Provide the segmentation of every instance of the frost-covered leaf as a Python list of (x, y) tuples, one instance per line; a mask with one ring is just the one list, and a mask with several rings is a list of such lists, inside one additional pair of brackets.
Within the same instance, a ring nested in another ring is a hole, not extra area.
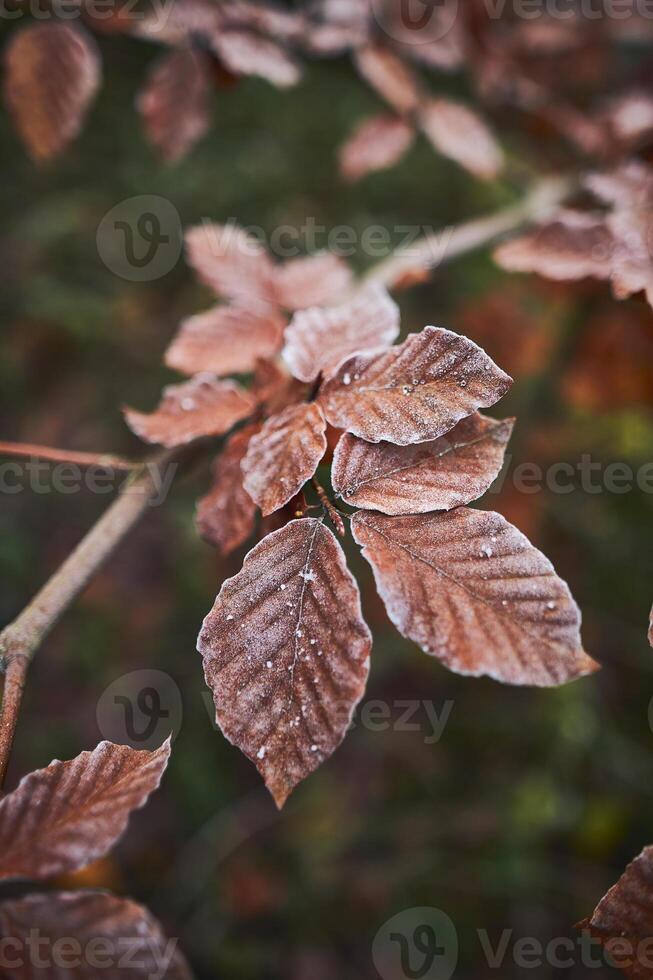
[(534, 272), (554, 280), (577, 280), (589, 277), (606, 279), (610, 276), (614, 246), (613, 236), (607, 227), (603, 216), (585, 212), (562, 210), (551, 221), (519, 237), (500, 245), (494, 252), (494, 258), (503, 269), (514, 272)]
[(220, 435), (228, 431), (239, 421), (251, 414), (255, 406), (254, 398), (243, 388), (233, 381), (218, 380), (211, 374), (199, 374), (182, 384), (165, 387), (159, 407), (149, 414), (127, 408), (124, 412), (125, 418), (132, 431), (146, 442), (163, 445), (169, 448), (182, 445), (202, 436)]
[(642, 138), (650, 136), (653, 131), (653, 99), (650, 94), (645, 91), (631, 91), (619, 95), (610, 101), (603, 111), (602, 118), (609, 127), (613, 137), (625, 146), (631, 146), (639, 142)]
[(148, 140), (160, 153), (165, 160), (172, 162), (182, 158), (207, 131), (210, 124), (209, 97), (210, 87), (210, 61), (205, 52), (189, 47), (171, 51), (154, 63), (137, 103)]
[(461, 421), (447, 434), (433, 441), (409, 446), (397, 446), (387, 442), (372, 444), (347, 433), (342, 436), (334, 454), (332, 470), (332, 483), (335, 491), (351, 506), (378, 510), (387, 515), (419, 514), (437, 510), (448, 510), (476, 499), (486, 491), (497, 476), (502, 466), (506, 445), (512, 432), (514, 419), (499, 421), (475, 413)]
[[(4, 980), (91, 980), (151, 980), (165, 975), (165, 980), (191, 980), (191, 973), (175, 939), (168, 939), (159, 924), (145, 908), (131, 901), (98, 891), (81, 891), (73, 893), (57, 892), (9, 900), (0, 904), (0, 937), (7, 942), (2, 975)], [(33, 945), (37, 936), (39, 945)]]
[(189, 264), (194, 268), (200, 279), (217, 293), (251, 309), (275, 303), (272, 281), (274, 268), (263, 246), (259, 240), (234, 224), (223, 225), (205, 222), (190, 229), (186, 234), (186, 247)]
[(215, 545), (224, 556), (228, 555), (248, 539), (254, 528), (256, 505), (244, 488), (241, 464), (252, 436), (257, 430), (257, 426), (248, 426), (232, 435), (227, 441), (214, 466), (212, 484), (208, 494), (199, 500), (196, 513), (196, 525), (202, 537), (210, 543)]
[(393, 167), (403, 157), (413, 143), (415, 134), (412, 126), (399, 116), (386, 114), (372, 117), (359, 124), (340, 150), (339, 157), (340, 172), (346, 180), (355, 181), (370, 173)]
[(83, 752), (73, 760), (65, 762), (55, 760), (46, 768), (32, 772), (22, 779), (17, 789), (0, 800), (0, 878), (43, 878), (75, 870), (106, 854), (124, 832), (131, 812), (143, 806), (151, 794), (159, 785), (170, 755), (170, 740), (155, 751), (137, 751), (125, 745), (102, 742), (91, 752)]
[(317, 519), (296, 520), (267, 536), (247, 555), (241, 572), (224, 583), (214, 606), (204, 622), (197, 646), (203, 656), (206, 681), (213, 693), (217, 721), (227, 738), (241, 749), (256, 765), (278, 806), (282, 806), (293, 788), (329, 757), (344, 738), (354, 710), (364, 692), (369, 666), (371, 635), (362, 618), (358, 588), (345, 563), (344, 555), (334, 535)]
[(479, 408), (491, 406), (503, 396), (512, 384), (512, 379), (497, 367), (485, 352), (469, 339), (442, 328), (427, 326), (420, 333), (410, 335), (404, 343), (376, 356), (357, 355), (344, 362), (333, 377), (322, 386), (319, 400), (329, 423), (371, 442), (386, 441), (401, 445), (430, 441), (446, 433), (460, 420)]
[(306, 382), (314, 381), (321, 372), (329, 376), (344, 359), (357, 352), (374, 350), (390, 345), (399, 334), (399, 309), (382, 285), (374, 283), (360, 289), (352, 300), (341, 306), (303, 310), (295, 314), (285, 332), (285, 345), (282, 356), (295, 377)]
[(418, 81), (412, 69), (387, 47), (381, 44), (370, 44), (355, 52), (354, 62), (362, 78), (396, 111), (402, 115), (410, 114), (417, 109), (420, 99), (420, 89)]
[(577, 928), (588, 929), (592, 936), (600, 940), (613, 962), (632, 980), (650, 980), (652, 967), (653, 933), (653, 846), (648, 846), (629, 864), (615, 885), (611, 887), (599, 903), (589, 919), (578, 924)]
[(542, 686), (559, 685), (596, 669), (596, 664), (583, 652), (580, 635), (580, 614), (566, 584), (557, 576), (549, 560), (499, 514), (462, 507), (443, 514), (394, 517), (360, 511), (352, 518), (352, 532), (374, 572), (377, 589), (396, 628), (454, 671), (469, 675), (487, 675), (505, 683)]
[(422, 129), (437, 151), (458, 163), (472, 174), (483, 179), (491, 179), (496, 177), (502, 169), (504, 160), (501, 149), (485, 122), (472, 110), (463, 104), (446, 99), (439, 98), (430, 100), (420, 109), (419, 118)]
[(253, 372), (258, 360), (272, 357), (280, 348), (285, 320), (273, 309), (253, 312), (238, 306), (218, 306), (184, 320), (181, 325), (179, 331), (166, 352), (165, 362), (168, 366), (188, 375), (204, 372), (209, 372), (218, 376)]
[(260, 508), (264, 516), (274, 512), (290, 501), (313, 475), (326, 450), (326, 421), (320, 408), (316, 403), (292, 405), (266, 421), (260, 432), (252, 437), (246, 454), (242, 461), (245, 489)]
[(253, 75), (260, 76), (279, 88), (287, 88), (296, 84), (301, 77), (301, 70), (297, 63), (280, 44), (253, 31), (242, 29), (218, 30), (211, 38), (211, 46), (226, 68), (235, 75)]
[(94, 40), (82, 29), (58, 22), (48, 22), (28, 26), (14, 33), (6, 47), (4, 56), (5, 64), (4, 96), (17, 129), (30, 154), (37, 160), (47, 160), (60, 154), (77, 136), (100, 82), (101, 68), (99, 53)]
[(274, 278), (275, 297), (278, 304), (285, 309), (296, 310), (325, 303), (333, 303), (350, 287), (352, 278), (349, 268), (341, 258), (328, 252), (321, 252), (312, 255), (291, 260), (276, 268)]

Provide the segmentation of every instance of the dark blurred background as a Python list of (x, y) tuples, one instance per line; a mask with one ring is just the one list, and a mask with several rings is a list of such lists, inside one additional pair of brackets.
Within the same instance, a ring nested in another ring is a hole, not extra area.
[[(584, 492), (577, 477), (570, 493), (518, 492), (511, 475), (519, 463), (623, 462), (636, 469), (653, 460), (653, 314), (640, 298), (617, 305), (604, 285), (563, 286), (500, 272), (487, 249), (437, 270), (429, 282), (399, 294), (404, 332), (432, 323), (450, 327), (478, 341), (517, 381), (495, 414), (518, 416), (504, 488), (482, 501), (518, 525), (566, 577), (583, 612), (585, 646), (605, 668), (598, 674), (557, 690), (526, 690), (455, 676), (395, 633), (372, 589), (370, 572), (348, 546), (375, 641), (367, 700), (388, 704), (390, 725), (357, 724), (339, 751), (276, 812), (252, 765), (214, 729), (194, 639), (224, 577), (237, 572), (243, 553), (224, 563), (197, 537), (193, 524), (194, 499), (208, 486), (204, 469), (177, 484), (165, 505), (152, 510), (45, 643), (33, 664), (8, 784), (56, 757), (68, 759), (105, 736), (95, 715), (99, 699), (110, 683), (148, 667), (167, 673), (182, 695), (183, 719), (163, 786), (110, 856), (62, 884), (107, 887), (145, 903), (181, 943), (199, 978), (345, 980), (376, 977), (371, 944), (385, 921), (405, 910), (426, 905), (446, 912), (456, 927), (460, 949), (457, 978), (494, 977), (476, 930), (487, 930), (492, 946), (513, 929), (501, 977), (597, 977), (575, 954), (573, 967), (525, 969), (513, 963), (512, 944), (521, 937), (569, 937), (634, 855), (653, 839), (653, 659), (645, 636), (653, 593), (652, 493)], [(173, 202), (185, 227), (204, 218), (263, 226), (302, 225), (309, 216), (325, 226), (447, 225), (506, 206), (522, 192), (514, 182), (480, 184), (419, 142), (397, 168), (347, 187), (338, 175), (336, 150), (358, 119), (379, 109), (379, 102), (356, 78), (346, 58), (310, 65), (300, 86), (282, 93), (255, 78), (216, 91), (214, 129), (181, 164), (164, 167), (145, 144), (134, 109), (134, 95), (157, 48), (123, 37), (102, 37), (105, 82), (81, 138), (62, 160), (42, 169), (29, 162), (4, 113), (0, 117), (2, 250), (1, 438), (137, 456), (143, 451), (120, 418), (122, 403), (148, 410), (172, 374), (161, 366), (163, 352), (181, 319), (213, 301), (182, 260), (158, 280), (130, 283), (108, 270), (97, 252), (96, 231), (105, 213), (127, 198), (152, 193)], [(10, 621), (106, 507), (107, 496), (24, 491), (0, 500), (1, 621)], [(411, 720), (420, 730), (397, 725), (406, 699), (451, 711), (441, 739), (435, 742), (423, 704)], [(524, 140), (506, 121), (500, 133), (517, 156)], [(466, 92), (464, 82), (446, 76), (436, 82), (441, 91)], [(370, 263), (359, 253), (351, 262), (360, 271)]]

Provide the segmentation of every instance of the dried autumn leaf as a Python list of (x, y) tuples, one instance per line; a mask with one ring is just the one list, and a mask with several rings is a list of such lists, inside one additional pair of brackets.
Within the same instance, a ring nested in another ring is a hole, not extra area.
[(258, 360), (272, 357), (280, 348), (285, 320), (272, 308), (265, 312), (253, 312), (233, 305), (229, 306), (218, 306), (184, 320), (181, 325), (179, 331), (166, 352), (165, 359), (166, 365), (188, 375), (193, 375), (199, 372), (210, 372), (218, 376), (253, 372)]
[(340, 150), (339, 155), (340, 172), (345, 179), (353, 182), (370, 173), (392, 167), (403, 157), (413, 143), (415, 134), (412, 126), (398, 116), (390, 115), (379, 115), (363, 121), (355, 130)]
[(615, 245), (613, 237), (602, 216), (590, 213), (561, 210), (554, 219), (526, 234), (500, 245), (494, 252), (494, 258), (503, 269), (513, 272), (535, 272), (545, 277), (557, 280), (577, 280), (589, 277), (608, 279), (611, 273), (613, 252)]
[(296, 84), (301, 79), (301, 71), (298, 64), (280, 44), (253, 31), (238, 29), (218, 30), (210, 39), (211, 46), (226, 68), (235, 75), (253, 75), (260, 76), (279, 88), (287, 88)]
[[(100, 976), (108, 980), (146, 980), (165, 975), (166, 980), (191, 980), (190, 970), (174, 939), (169, 941), (160, 925), (146, 909), (132, 901), (96, 891), (81, 891), (72, 893), (59, 892), (16, 899), (0, 903), (0, 937), (7, 941), (3, 969), (4, 980), (34, 980), (38, 977), (65, 977), (77, 980), (96, 980)], [(39, 945), (32, 952), (32, 944), (36, 935)], [(53, 959), (51, 967), (38, 965)]]
[(420, 108), (419, 119), (421, 127), (428, 138), (438, 152), (458, 163), (472, 174), (483, 179), (491, 179), (496, 177), (502, 169), (504, 160), (502, 151), (486, 124), (475, 112), (463, 104), (446, 99), (438, 98), (429, 101)]
[(497, 421), (475, 413), (457, 424), (449, 433), (433, 441), (409, 446), (396, 446), (390, 443), (372, 444), (347, 433), (342, 436), (334, 454), (332, 470), (332, 483), (335, 491), (351, 506), (378, 510), (387, 515), (419, 514), (437, 510), (448, 510), (476, 499), (486, 491), (497, 476), (502, 466), (506, 445), (512, 433), (514, 419)]
[(44, 878), (82, 868), (107, 852), (124, 832), (131, 812), (142, 807), (159, 785), (170, 755), (170, 740), (155, 751), (137, 751), (125, 745), (102, 742), (91, 752), (83, 752), (73, 760), (65, 762), (55, 760), (46, 768), (32, 772), (22, 779), (17, 789), (0, 800), (0, 878)]
[(190, 47), (171, 51), (155, 62), (137, 102), (138, 110), (142, 118), (148, 140), (161, 154), (165, 160), (172, 162), (181, 159), (207, 131), (210, 124), (209, 97), (210, 87), (210, 62), (206, 53)]
[(146, 442), (159, 444), (170, 448), (184, 444), (202, 436), (221, 435), (252, 413), (256, 402), (244, 388), (232, 381), (217, 380), (212, 374), (199, 374), (182, 384), (165, 387), (159, 407), (149, 415), (128, 408), (124, 410), (125, 419), (133, 432)]
[(84, 31), (76, 27), (56, 22), (31, 25), (15, 33), (5, 49), (5, 71), (4, 90), (5, 100), (21, 137), (31, 155), (37, 160), (47, 160), (58, 155), (75, 139), (82, 125), (91, 102), (99, 87), (101, 68), (98, 50), (92, 38)]
[(186, 234), (186, 247), (189, 264), (194, 268), (200, 279), (218, 294), (226, 297), (250, 309), (258, 309), (260, 305), (267, 306), (275, 302), (272, 283), (274, 267), (260, 241), (234, 224), (224, 225), (206, 222), (190, 229)]
[(203, 656), (206, 681), (213, 693), (217, 721), (225, 735), (254, 762), (280, 808), (294, 787), (330, 756), (345, 736), (353, 712), (364, 692), (368, 674), (371, 636), (361, 614), (359, 591), (335, 536), (318, 520), (308, 518), (294, 521), (264, 538), (247, 556), (241, 572), (225, 582), (199, 636), (198, 647)]
[(350, 287), (352, 278), (350, 270), (344, 261), (336, 255), (324, 251), (312, 255), (291, 260), (276, 268), (274, 276), (275, 301), (282, 307), (289, 310), (297, 310), (325, 303), (332, 303)]
[(399, 309), (383, 286), (375, 282), (360, 289), (351, 301), (341, 306), (303, 310), (295, 314), (285, 332), (285, 343), (282, 356), (295, 377), (306, 382), (314, 381), (321, 372), (328, 376), (348, 357), (363, 350), (370, 351), (390, 345), (399, 334)]
[(247, 539), (253, 531), (257, 506), (244, 488), (241, 464), (252, 436), (257, 430), (257, 426), (248, 426), (232, 435), (227, 441), (214, 466), (211, 490), (197, 503), (196, 524), (200, 534), (205, 540), (216, 546), (223, 555), (227, 556)]
[(410, 335), (404, 343), (376, 356), (357, 355), (344, 362), (333, 377), (326, 381), (319, 394), (319, 401), (329, 423), (371, 442), (386, 441), (403, 445), (433, 440), (446, 433), (460, 420), (479, 408), (491, 406), (503, 396), (512, 384), (512, 379), (497, 367), (485, 352), (470, 340), (446, 329), (427, 326), (420, 333)]
[(628, 865), (620, 878), (601, 900), (589, 919), (578, 924), (578, 929), (588, 929), (592, 936), (599, 939), (615, 964), (632, 980), (650, 980), (653, 961), (651, 953), (653, 948), (653, 846), (648, 846)]
[(412, 70), (396, 55), (382, 44), (369, 44), (355, 52), (354, 63), (362, 78), (397, 112), (402, 115), (410, 114), (418, 108), (421, 95), (418, 81)]
[(283, 506), (297, 494), (307, 480), (313, 476), (326, 450), (326, 421), (320, 407), (315, 403), (291, 406), (266, 421), (260, 432), (253, 436), (241, 465), (244, 476), (244, 488), (260, 508), (265, 517)]
[(557, 576), (549, 560), (499, 514), (462, 507), (446, 513), (391, 518), (377, 513), (357, 512), (352, 519), (352, 532), (373, 570), (378, 591), (396, 628), (457, 673), (476, 676), (486, 675), (505, 683), (542, 686), (561, 684), (590, 672), (598, 666), (583, 652), (580, 636), (580, 614), (566, 584)]

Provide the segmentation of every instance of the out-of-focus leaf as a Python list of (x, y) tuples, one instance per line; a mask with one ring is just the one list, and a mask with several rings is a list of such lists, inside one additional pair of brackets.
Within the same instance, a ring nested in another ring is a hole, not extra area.
[(279, 88), (287, 88), (296, 84), (301, 77), (301, 70), (297, 63), (280, 44), (253, 31), (242, 29), (227, 29), (217, 31), (211, 38), (211, 46), (227, 69), (235, 75), (253, 75), (260, 76)]
[(218, 376), (253, 372), (258, 360), (272, 357), (280, 347), (284, 324), (283, 318), (272, 308), (265, 312), (253, 312), (234, 305), (218, 306), (184, 320), (181, 325), (179, 331), (166, 352), (165, 362), (168, 366), (189, 375), (208, 371)]
[(367, 119), (358, 125), (339, 152), (340, 171), (345, 179), (353, 182), (370, 173), (392, 167), (403, 157), (413, 143), (415, 134), (412, 126), (399, 116), (384, 114)]
[(326, 303), (333, 303), (350, 287), (352, 277), (349, 268), (341, 258), (328, 252), (322, 252), (288, 261), (275, 269), (274, 280), (275, 299), (280, 306), (289, 310), (297, 310)]
[(503, 168), (503, 154), (496, 140), (485, 122), (472, 110), (463, 104), (446, 99), (439, 98), (428, 101), (420, 110), (419, 118), (422, 129), (437, 151), (458, 163), (472, 174), (483, 179), (494, 179)]
[(592, 213), (562, 210), (549, 222), (501, 245), (494, 251), (494, 258), (503, 269), (514, 272), (534, 272), (555, 280), (577, 280), (589, 277), (608, 279), (611, 273), (614, 239), (602, 216)]
[(210, 87), (210, 60), (206, 53), (190, 47), (170, 51), (155, 63), (138, 98), (138, 109), (141, 115), (146, 135), (151, 144), (159, 151), (164, 159), (172, 162), (182, 158), (207, 131), (210, 124), (209, 97)]
[(201, 535), (207, 541), (215, 545), (224, 556), (228, 555), (245, 541), (253, 531), (256, 511), (256, 506), (251, 497), (244, 489), (241, 462), (252, 436), (257, 430), (257, 426), (248, 426), (232, 435), (227, 441), (214, 466), (212, 484), (208, 494), (198, 501), (196, 516), (196, 524)]
[(206, 222), (190, 229), (186, 234), (186, 246), (188, 261), (203, 282), (211, 287), (217, 294), (228, 298), (250, 309), (258, 309), (259, 305), (268, 305), (274, 303), (272, 282), (273, 266), (262, 244), (253, 236), (234, 224), (224, 225)]
[(374, 43), (361, 48), (355, 53), (354, 60), (357, 69), (364, 80), (396, 111), (402, 115), (410, 114), (417, 109), (420, 99), (420, 88), (417, 78), (411, 68), (387, 47), (381, 44)]

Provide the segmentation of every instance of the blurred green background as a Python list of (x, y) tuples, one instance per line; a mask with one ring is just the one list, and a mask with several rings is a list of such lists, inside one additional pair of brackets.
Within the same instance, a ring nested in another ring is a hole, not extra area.
[[(395, 633), (371, 587), (371, 574), (348, 545), (374, 636), (373, 666), (366, 699), (386, 702), (396, 722), (406, 699), (453, 705), (441, 741), (429, 745), (430, 727), (420, 708), (420, 731), (373, 731), (358, 722), (339, 752), (276, 813), (252, 765), (213, 728), (194, 639), (224, 577), (238, 570), (242, 554), (225, 563), (195, 536), (193, 502), (208, 484), (202, 469), (175, 487), (168, 502), (148, 515), (46, 642), (33, 664), (8, 785), (54, 758), (69, 758), (99, 741), (96, 704), (109, 683), (138, 668), (158, 668), (172, 677), (183, 698), (183, 722), (163, 786), (110, 857), (65, 883), (105, 886), (144, 902), (179, 940), (200, 979), (354, 980), (376, 977), (371, 944), (383, 922), (405, 909), (427, 905), (447, 912), (459, 933), (458, 978), (492, 977), (476, 931), (486, 929), (494, 946), (508, 927), (516, 938), (568, 936), (653, 834), (653, 735), (649, 718), (653, 663), (645, 634), (653, 593), (651, 493), (517, 492), (510, 478), (481, 505), (500, 510), (549, 555), (582, 606), (586, 649), (605, 666), (601, 673), (556, 691), (523, 690), (455, 676)], [(131, 284), (106, 269), (95, 248), (98, 223), (113, 206), (135, 195), (158, 194), (175, 204), (184, 227), (203, 218), (260, 225), (269, 232), (281, 224), (302, 225), (309, 216), (327, 226), (446, 225), (499, 208), (520, 196), (520, 186), (475, 182), (420, 141), (398, 167), (349, 187), (338, 176), (336, 150), (356, 121), (380, 107), (344, 59), (310, 66), (301, 85), (284, 94), (254, 79), (215, 92), (215, 127), (186, 160), (173, 168), (160, 164), (143, 140), (134, 107), (134, 96), (157, 49), (126, 38), (102, 37), (105, 83), (81, 138), (63, 160), (40, 170), (28, 161), (4, 113), (0, 118), (2, 249), (1, 437), (138, 456), (143, 450), (121, 421), (122, 403), (148, 410), (172, 374), (161, 366), (162, 355), (181, 318), (213, 302), (182, 260), (161, 280)], [(639, 467), (653, 459), (653, 313), (639, 300), (617, 305), (604, 286), (561, 286), (500, 272), (486, 250), (442, 268), (425, 284), (399, 294), (404, 332), (433, 322), (469, 334), (516, 377), (513, 391), (492, 414), (518, 416), (510, 464), (591, 460)], [(0, 500), (0, 618), (8, 623), (102, 512), (108, 498), (90, 494), (38, 494), (27, 490)], [(573, 968), (524, 970), (507, 953), (500, 976), (597, 976), (578, 961)], [(462, 91), (460, 81), (444, 79), (441, 90)], [(352, 264), (361, 271), (370, 261), (358, 254)]]

